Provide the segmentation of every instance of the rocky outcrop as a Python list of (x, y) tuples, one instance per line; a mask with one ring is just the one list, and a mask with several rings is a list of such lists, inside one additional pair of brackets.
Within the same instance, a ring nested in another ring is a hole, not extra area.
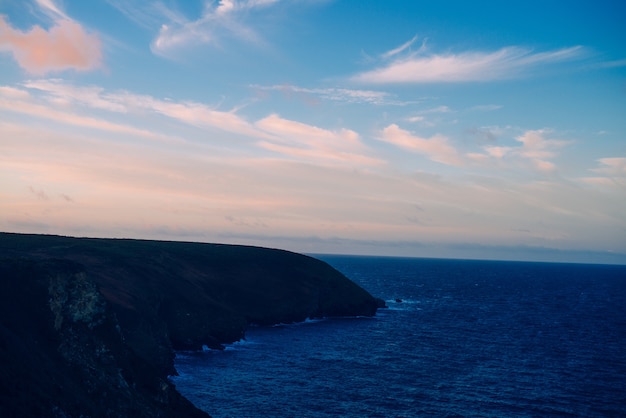
[(167, 377), (176, 373), (173, 364), (174, 349), (198, 349), (205, 345), (215, 348), (242, 338), (248, 325), (295, 322), (314, 317), (375, 314), (378, 303), (371, 295), (325, 263), (313, 258), (289, 252), (255, 247), (154, 241), (74, 238), (51, 236), (0, 233), (0, 357), (2, 362), (0, 384), (0, 416), (107, 417), (149, 417), (206, 416), (178, 393)]

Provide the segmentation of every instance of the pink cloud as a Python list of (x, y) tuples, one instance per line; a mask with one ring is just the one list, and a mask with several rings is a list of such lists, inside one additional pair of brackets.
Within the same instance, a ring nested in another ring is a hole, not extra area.
[(546, 139), (546, 134), (550, 131), (542, 129), (540, 130), (533, 130), (527, 131), (522, 135), (515, 138), (523, 144), (522, 149), (518, 153), (523, 157), (531, 160), (538, 170), (547, 172), (556, 170), (556, 165), (547, 160), (553, 158), (557, 155), (555, 150), (567, 145), (567, 141)]
[(589, 170), (602, 175), (597, 177), (588, 177), (579, 179), (585, 183), (604, 186), (617, 186), (622, 188), (626, 187), (626, 157), (612, 157), (610, 158), (602, 158), (596, 161), (600, 162), (600, 167)]
[(548, 172), (554, 171), (556, 168), (555, 164), (549, 161), (542, 160), (538, 159), (532, 160), (534, 165), (539, 171)]
[[(58, 80), (35, 80), (24, 83), (25, 87), (47, 93), (51, 97), (47, 98), (50, 103), (61, 103), (67, 105), (77, 105), (81, 108), (87, 107), (95, 109), (102, 109), (112, 112), (145, 114), (146, 111), (163, 115), (181, 122), (202, 128), (214, 127), (227, 132), (264, 138), (270, 137), (268, 135), (255, 128), (233, 111), (219, 111), (201, 103), (188, 101), (184, 102), (175, 102), (167, 100), (160, 100), (151, 96), (134, 94), (126, 91), (114, 92), (108, 92), (97, 86), (80, 87)], [(3, 91), (0, 86), (0, 108)], [(9, 90), (4, 94), (11, 94)]]
[(55, 25), (48, 30), (36, 26), (26, 32), (13, 28), (4, 16), (0, 16), (0, 51), (10, 51), (19, 65), (29, 73), (40, 75), (50, 72), (71, 69), (82, 71), (91, 70), (100, 67), (102, 59), (101, 43), (97, 35), (87, 33), (81, 25), (71, 20), (63, 19), (55, 21)]
[(528, 130), (514, 139), (522, 145), (517, 147), (499, 146), (489, 146), (483, 147), (484, 153), (476, 153), (468, 156), (475, 162), (480, 163), (492, 163), (495, 161), (504, 162), (522, 167), (530, 167), (541, 172), (554, 172), (557, 168), (555, 164), (550, 160), (558, 156), (558, 150), (563, 147), (568, 145), (570, 141), (547, 138), (551, 131), (548, 129), (540, 129), (538, 130)]
[(422, 138), (402, 129), (395, 124), (392, 124), (382, 130), (382, 140), (413, 152), (425, 155), (433, 161), (448, 165), (458, 166), (463, 164), (456, 149), (450, 144), (445, 136), (440, 135), (436, 135), (430, 138)]
[(593, 169), (592, 171), (610, 176), (626, 176), (626, 158), (616, 157), (611, 158), (602, 158), (597, 161), (601, 163), (601, 168)]
[(357, 132), (347, 129), (341, 129), (332, 131), (295, 121), (285, 119), (273, 114), (256, 122), (255, 126), (273, 136), (269, 140), (258, 143), (260, 147), (288, 156), (310, 160), (344, 162), (369, 165), (376, 165), (382, 162), (367, 155), (368, 151), (361, 141)]
[(510, 147), (492, 146), (491, 146), (485, 148), (489, 156), (501, 159), (512, 150)]

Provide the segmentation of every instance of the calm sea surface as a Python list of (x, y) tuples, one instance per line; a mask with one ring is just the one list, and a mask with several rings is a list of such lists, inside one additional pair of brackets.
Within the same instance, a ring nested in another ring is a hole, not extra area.
[(318, 256), (378, 297), (385, 299), (390, 308), (381, 310), (374, 318), (331, 319), (284, 326), (250, 328), (244, 340), (224, 350), (177, 354), (176, 367), (181, 376), (172, 378), (178, 389), (198, 407), (217, 417), (404, 417), (427, 416), (460, 417), (626, 416), (626, 266), (613, 266), (333, 256)]

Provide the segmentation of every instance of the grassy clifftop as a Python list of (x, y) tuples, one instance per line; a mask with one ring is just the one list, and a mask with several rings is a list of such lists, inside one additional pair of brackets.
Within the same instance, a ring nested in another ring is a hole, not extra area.
[[(196, 349), (204, 345), (216, 348), (241, 338), (250, 323), (265, 324), (300, 321), (310, 317), (354, 315), (374, 315), (378, 303), (371, 295), (325, 263), (310, 257), (285, 251), (245, 246), (136, 240), (73, 238), (56, 236), (0, 233), (0, 296), (2, 320), (0, 347), (3, 361), (13, 361), (2, 373), (0, 415), (5, 416), (21, 413), (23, 408), (41, 408), (34, 415), (63, 416), (201, 416), (166, 380), (173, 372), (173, 349)], [(22, 382), (23, 390), (15, 391), (15, 381)], [(37, 375), (36, 369), (48, 370)]]

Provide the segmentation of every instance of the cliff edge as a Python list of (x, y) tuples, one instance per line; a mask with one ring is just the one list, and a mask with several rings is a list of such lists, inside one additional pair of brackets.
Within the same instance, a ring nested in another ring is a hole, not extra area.
[(215, 348), (242, 338), (248, 325), (297, 322), (308, 318), (355, 315), (372, 316), (379, 304), (369, 293), (320, 260), (287, 251), (245, 246), (140, 240), (77, 238), (43, 235), (0, 233), (0, 362), (0, 416), (105, 417), (200, 417), (208, 415), (198, 410), (176, 391), (168, 376), (176, 373), (173, 363), (174, 349), (199, 349), (204, 345)]

